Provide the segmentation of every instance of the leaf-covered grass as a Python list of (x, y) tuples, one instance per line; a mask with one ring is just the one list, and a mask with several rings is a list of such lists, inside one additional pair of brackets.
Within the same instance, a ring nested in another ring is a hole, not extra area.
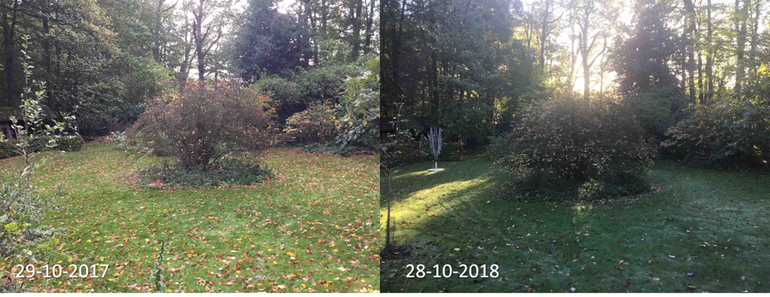
[[(431, 163), (409, 165), (398, 170), (392, 179), (395, 190), (392, 216), (396, 223), (395, 238), (399, 244), (411, 245), (412, 250), (408, 258), (386, 262), (381, 265), (381, 292), (417, 291), (480, 292), (570, 292), (574, 288), (574, 292), (770, 292), (770, 227), (770, 174), (766, 172), (734, 172), (680, 168), (673, 163), (657, 162), (650, 172), (651, 181), (661, 190), (637, 196), (590, 204), (553, 204), (512, 201), (500, 196), (499, 185), (505, 174), (494, 170), (490, 161), (478, 157), (462, 162), (443, 162), (443, 172), (428, 173)], [(405, 265), (424, 263), (429, 271), (436, 264), (451, 264), (457, 271), (460, 264), (499, 264), (500, 277), (496, 279), (435, 279), (432, 274), (423, 279), (407, 279)], [(383, 194), (380, 203), (381, 216), (385, 218), (387, 202)]]
[[(155, 265), (162, 241), (166, 241), (161, 274), (166, 281), (162, 291), (179, 292), (296, 292), (312, 292), (376, 290), (379, 286), (378, 219), (375, 211), (378, 192), (378, 156), (343, 158), (305, 154), (295, 149), (276, 148), (266, 151), (257, 161), (274, 169), (277, 177), (250, 187), (191, 190), (153, 190), (135, 185), (133, 173), (159, 160), (114, 150), (112, 144), (86, 145), (82, 151), (63, 154), (50, 152), (42, 154), (48, 160), (36, 176), (36, 184), (50, 191), (63, 184), (67, 197), (57, 203), (61, 209), (49, 213), (44, 221), (60, 231), (60, 245), (48, 254), (50, 258), (36, 266), (60, 264), (66, 268), (70, 264), (110, 264), (106, 278), (83, 279), (64, 277), (57, 279), (34, 278), (26, 285), (34, 291), (76, 291), (121, 292), (155, 291)], [(19, 159), (0, 160), (0, 178), (16, 174), (21, 164)], [(0, 274), (9, 274), (16, 262), (12, 259), (0, 259)]]

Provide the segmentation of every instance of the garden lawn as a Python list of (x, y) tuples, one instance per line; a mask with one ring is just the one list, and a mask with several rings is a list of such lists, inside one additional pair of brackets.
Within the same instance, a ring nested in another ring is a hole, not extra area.
[[(766, 172), (729, 172), (680, 168), (673, 163), (659, 162), (651, 169), (650, 179), (661, 191), (603, 203), (558, 205), (535, 202), (518, 202), (501, 197), (499, 184), (506, 174), (494, 170), (491, 162), (478, 156), (465, 161), (439, 163), (445, 171), (433, 173), (427, 171), (433, 163), (414, 164), (398, 169), (392, 180), (395, 191), (392, 216), (396, 226), (394, 237), (399, 244), (411, 245), (412, 249), (408, 258), (383, 262), (381, 269), (381, 292), (528, 292), (744, 292), (770, 292), (770, 174)], [(406, 264), (424, 264), (430, 272), (435, 264), (451, 264), (457, 272), (460, 264), (499, 264), (500, 277), (495, 279), (435, 279), (432, 274), (422, 279), (406, 279)], [(380, 214), (385, 218), (387, 202), (384, 194), (380, 201)]]
[[(106, 278), (83, 279), (64, 277), (57, 279), (34, 278), (26, 284), (32, 291), (79, 291), (114, 292), (155, 291), (156, 263), (161, 265), (165, 287), (159, 288), (165, 292), (323, 292), (336, 291), (347, 292), (377, 290), (379, 286), (379, 252), (377, 204), (378, 186), (378, 156), (342, 158), (307, 154), (291, 148), (273, 148), (261, 155), (258, 162), (276, 170), (277, 178), (251, 187), (191, 190), (154, 190), (132, 184), (133, 175), (137, 170), (159, 160), (115, 150), (111, 143), (88, 145), (80, 152), (40, 154), (48, 160), (35, 176), (35, 183), (49, 193), (62, 184), (67, 197), (57, 202), (59, 209), (46, 214), (45, 222), (60, 231), (61, 244), (48, 254), (49, 258), (36, 266), (59, 264), (67, 268), (69, 264), (110, 264)], [(8, 177), (18, 172), (23, 161), (16, 159), (0, 160), (0, 177)], [(0, 259), (0, 273), (7, 274), (16, 263), (14, 259)], [(165, 242), (163, 261), (158, 263), (161, 242)]]

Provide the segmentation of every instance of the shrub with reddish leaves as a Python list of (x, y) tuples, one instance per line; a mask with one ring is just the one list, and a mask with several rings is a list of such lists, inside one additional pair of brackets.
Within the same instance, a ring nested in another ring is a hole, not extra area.
[(670, 139), (662, 143), (662, 147), (674, 147), (685, 152), (687, 156), (685, 162), (695, 161), (706, 167), (721, 168), (743, 168), (752, 167), (767, 168), (770, 158), (770, 96), (757, 95), (752, 97), (732, 98), (721, 98), (710, 104), (705, 104), (696, 106), (693, 113), (688, 117), (669, 129), (666, 134)]
[(296, 113), (287, 119), (287, 128), (283, 131), (303, 143), (324, 143), (332, 141), (335, 136), (335, 125), (336, 119), (329, 107), (321, 104), (312, 104), (307, 110)]
[(498, 163), (520, 177), (524, 178), (519, 190), (530, 191), (552, 186), (561, 187), (566, 183), (577, 184), (579, 188), (583, 182), (600, 183), (601, 187), (592, 186), (591, 188), (601, 188), (602, 193), (580, 194), (584, 198), (595, 198), (607, 196), (631, 194), (645, 189), (642, 178), (654, 152), (645, 140), (645, 132), (635, 118), (632, 111), (625, 106), (610, 100), (593, 100), (590, 104), (582, 100), (569, 96), (563, 96), (530, 107), (514, 125), (511, 132), (495, 142), (492, 147), (492, 152)]
[(268, 98), (250, 89), (243, 87), (236, 83), (222, 83), (215, 85), (208, 85), (201, 83), (194, 83), (188, 85), (176, 93), (164, 96), (152, 102), (133, 127), (133, 133), (147, 143), (161, 144), (171, 151), (181, 166), (188, 169), (205, 170), (229, 153), (237, 151), (258, 150), (269, 146), (270, 117), (268, 113)]

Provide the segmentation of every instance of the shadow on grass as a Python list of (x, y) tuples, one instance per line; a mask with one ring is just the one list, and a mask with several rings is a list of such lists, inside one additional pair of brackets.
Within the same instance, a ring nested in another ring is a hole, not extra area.
[[(409, 258), (383, 262), (381, 266), (381, 292), (439, 292), (570, 292), (574, 287), (577, 292), (704, 292), (770, 292), (770, 267), (760, 264), (770, 260), (770, 219), (766, 215), (770, 199), (770, 178), (766, 172), (735, 173), (656, 166), (651, 175), (651, 180), (665, 188), (659, 193), (650, 193), (603, 204), (556, 205), (539, 202), (510, 201), (495, 194), (497, 182), (503, 176), (489, 172), (490, 163), (477, 160), (444, 165), (450, 175), (432, 177), (422, 172), (427, 163), (404, 167), (395, 176), (393, 215), (396, 242), (410, 245), (414, 248)], [(437, 279), (432, 276), (421, 279), (406, 279), (406, 264), (424, 264), (430, 271), (435, 264), (449, 264), (458, 269), (460, 264), (498, 264), (501, 275), (498, 279)]]
[[(443, 171), (434, 172), (428, 171), (434, 167), (433, 162), (424, 162), (406, 165), (400, 168), (396, 169), (391, 178), (393, 204), (405, 199), (410, 198), (445, 187), (459, 190), (472, 184), (476, 184), (481, 181), (486, 182), (495, 180), (501, 177), (492, 173), (494, 164), (481, 156), (469, 156), (466, 161), (450, 162), (439, 162), (439, 168), (443, 168)], [(380, 203), (381, 207), (387, 207), (387, 181), (385, 173), (381, 171), (381, 188)]]

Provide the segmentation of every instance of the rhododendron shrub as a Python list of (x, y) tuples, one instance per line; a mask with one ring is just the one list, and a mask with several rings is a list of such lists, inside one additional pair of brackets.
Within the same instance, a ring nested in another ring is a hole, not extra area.
[(269, 133), (271, 122), (268, 107), (268, 98), (250, 89), (243, 87), (236, 83), (221, 83), (214, 85), (208, 85), (201, 83), (193, 83), (186, 86), (176, 93), (163, 96), (152, 102), (133, 127), (135, 134), (147, 143), (162, 144), (168, 148), (182, 167), (189, 169), (205, 170), (230, 152), (259, 150), (269, 145)]
[[(551, 187), (561, 187), (567, 184), (577, 185), (574, 196), (584, 198), (630, 194), (649, 188), (643, 185), (643, 177), (653, 155), (653, 149), (646, 143), (644, 130), (637, 121), (631, 109), (621, 104), (608, 100), (595, 100), (590, 103), (568, 96), (564, 96), (529, 107), (514, 125), (509, 133), (495, 142), (491, 150), (500, 165), (506, 168), (519, 178), (519, 190), (528, 191)], [(581, 187), (586, 188), (583, 183), (592, 184), (591, 189), (600, 189), (603, 193), (591, 193), (584, 195), (585, 189), (577, 191)]]
[(685, 162), (696, 162), (706, 167), (725, 168), (767, 167), (770, 160), (770, 101), (766, 97), (758, 96), (748, 97), (741, 98), (725, 98), (693, 108), (694, 112), (688, 117), (669, 129), (666, 134), (670, 139), (662, 143), (662, 147), (675, 147), (684, 151), (687, 156)]

